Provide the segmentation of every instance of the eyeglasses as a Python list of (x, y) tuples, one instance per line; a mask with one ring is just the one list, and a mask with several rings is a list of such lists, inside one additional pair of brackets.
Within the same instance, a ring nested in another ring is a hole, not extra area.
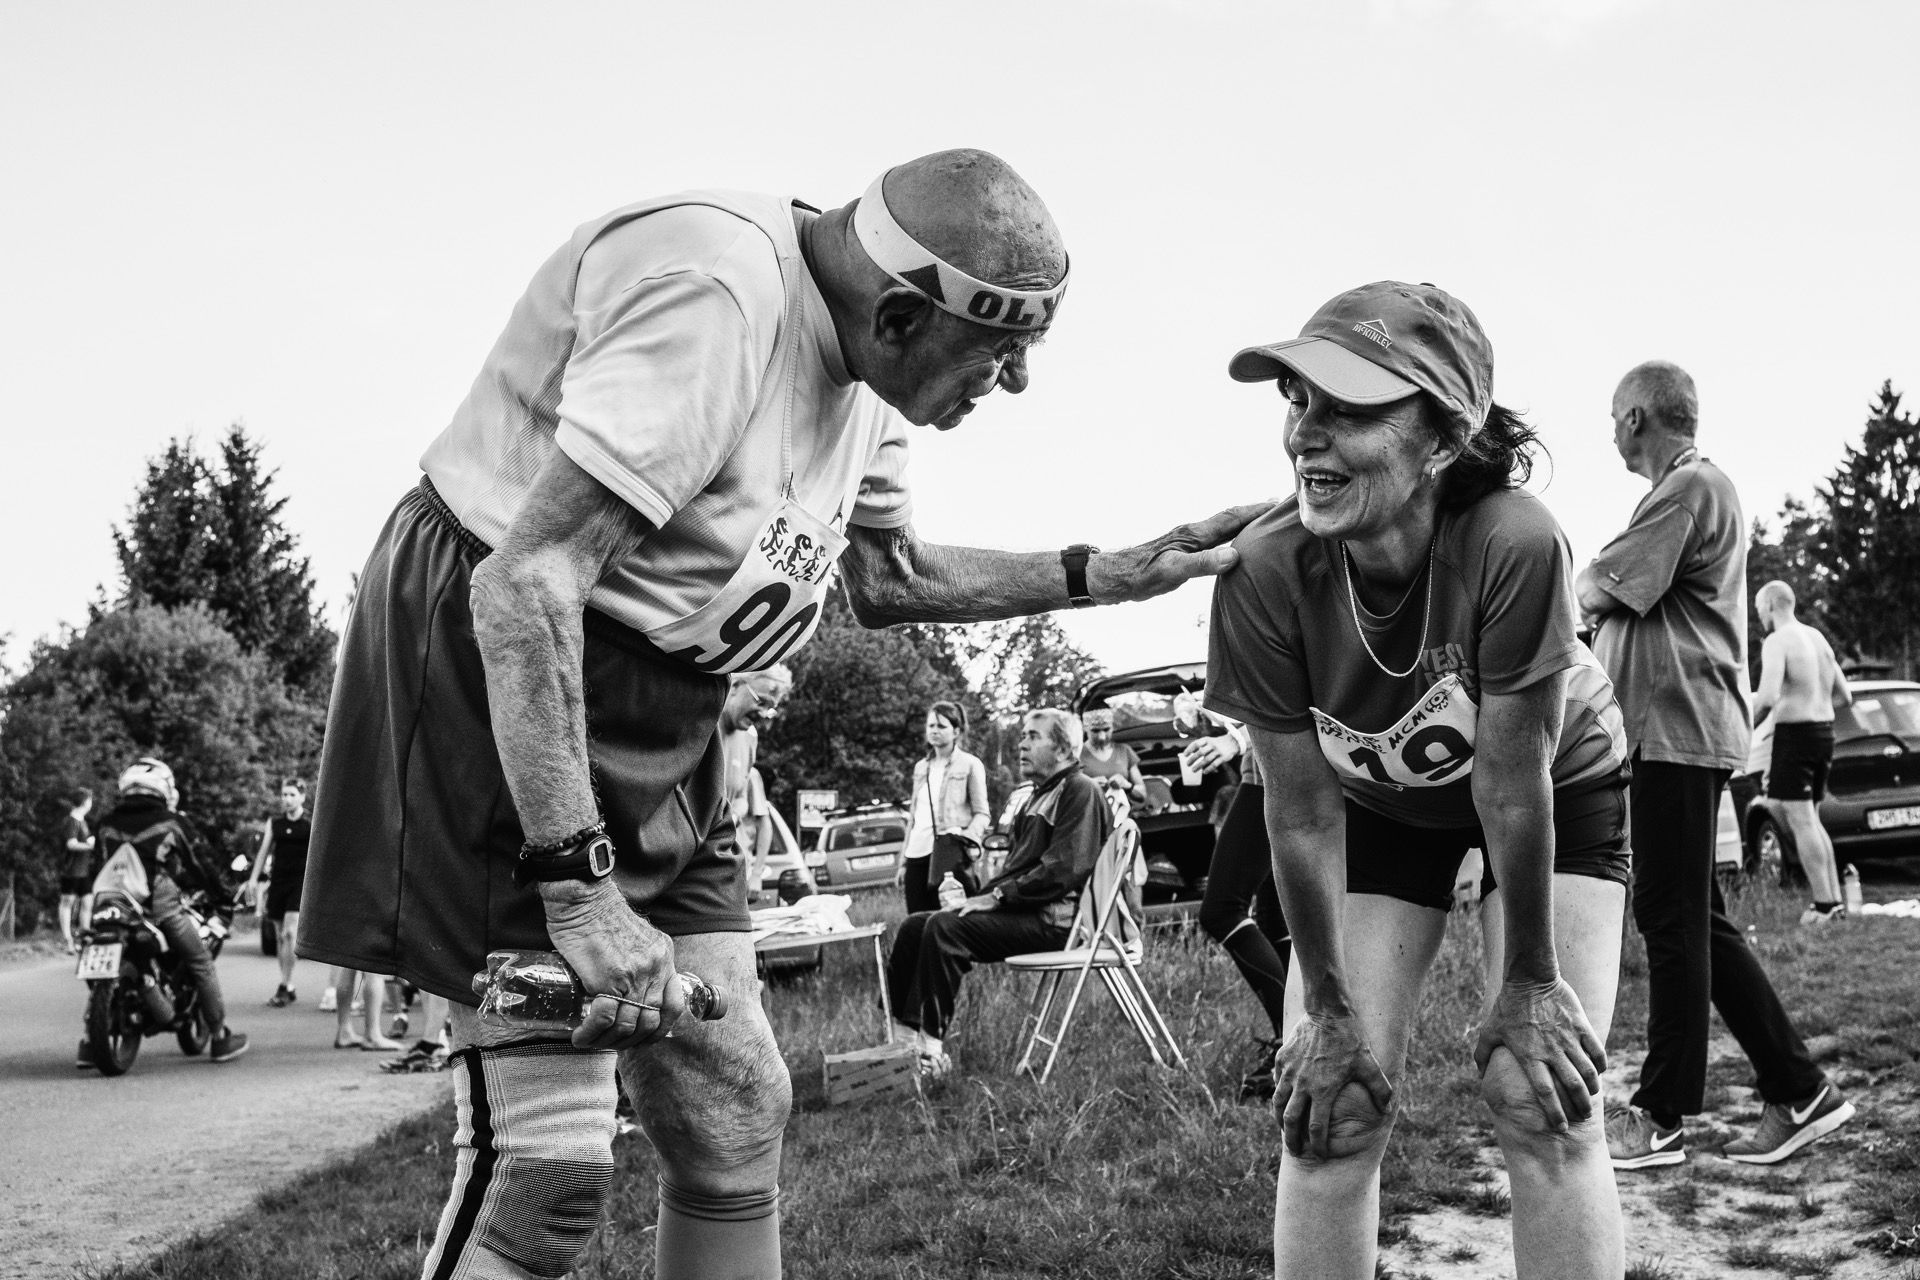
[(743, 682), (742, 686), (754, 700), (756, 712), (764, 717), (771, 718), (779, 714), (785, 696), (771, 697), (762, 694), (751, 682)]

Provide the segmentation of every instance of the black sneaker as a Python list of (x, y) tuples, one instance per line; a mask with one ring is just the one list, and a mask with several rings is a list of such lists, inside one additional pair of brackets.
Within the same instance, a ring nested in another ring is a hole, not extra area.
[(294, 1003), (297, 997), (294, 989), (283, 984), (278, 986), (275, 993), (266, 1003), (269, 1007), (280, 1008)]
[(243, 1033), (236, 1033), (223, 1027), (222, 1032), (212, 1041), (211, 1061), (215, 1063), (224, 1063), (242, 1056), (248, 1049), (248, 1036)]
[(1255, 1038), (1255, 1064), (1242, 1077), (1239, 1090), (1239, 1102), (1244, 1103), (1271, 1101), (1276, 1089), (1275, 1066), (1275, 1056), (1280, 1045), (1278, 1040)]

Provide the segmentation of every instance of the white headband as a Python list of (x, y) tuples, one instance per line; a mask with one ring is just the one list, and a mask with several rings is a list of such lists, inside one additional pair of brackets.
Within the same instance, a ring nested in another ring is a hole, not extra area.
[(1029, 330), (1050, 325), (1067, 283), (1067, 273), (1049, 290), (1021, 291), (980, 281), (939, 258), (900, 227), (886, 206), (882, 188), (887, 175), (883, 173), (867, 190), (854, 210), (853, 223), (859, 242), (875, 263), (891, 277), (923, 294), (940, 308), (975, 323), (1014, 330)]

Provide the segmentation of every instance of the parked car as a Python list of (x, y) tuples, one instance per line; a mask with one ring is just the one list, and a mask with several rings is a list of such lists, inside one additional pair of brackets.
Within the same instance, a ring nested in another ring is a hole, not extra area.
[(805, 860), (819, 886), (837, 891), (892, 885), (902, 860), (909, 814), (897, 804), (876, 803), (828, 811)]
[[(1183, 691), (1197, 697), (1205, 687), (1206, 663), (1197, 662), (1144, 669), (1101, 678), (1081, 688), (1071, 707), (1077, 713), (1103, 706), (1114, 711), (1114, 742), (1130, 746), (1137, 755), (1149, 798), (1132, 813), (1140, 827), (1149, 876), (1144, 896), (1148, 904), (1196, 899), (1202, 896), (1215, 840), (1210, 818), (1213, 799), (1222, 786), (1238, 778), (1237, 766), (1205, 774), (1196, 786), (1183, 783), (1177, 757), (1192, 739), (1175, 731), (1173, 702)], [(1219, 728), (1203, 720), (1200, 733), (1219, 733)]]
[[(1817, 809), (1841, 864), (1855, 858), (1920, 857), (1920, 683), (1890, 680), (1848, 680), (1854, 703), (1835, 710), (1834, 755), (1827, 796)], [(1790, 879), (1798, 874), (1798, 857), (1793, 848), (1790, 829), (1778, 805), (1762, 794), (1748, 804), (1743, 826), (1747, 870)]]

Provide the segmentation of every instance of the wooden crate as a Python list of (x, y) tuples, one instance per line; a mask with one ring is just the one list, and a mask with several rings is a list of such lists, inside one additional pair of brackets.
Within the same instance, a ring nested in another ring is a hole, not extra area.
[(871, 1048), (836, 1054), (823, 1054), (825, 1091), (829, 1105), (846, 1105), (893, 1094), (913, 1091), (917, 1083), (917, 1052), (909, 1042), (896, 1041)]

